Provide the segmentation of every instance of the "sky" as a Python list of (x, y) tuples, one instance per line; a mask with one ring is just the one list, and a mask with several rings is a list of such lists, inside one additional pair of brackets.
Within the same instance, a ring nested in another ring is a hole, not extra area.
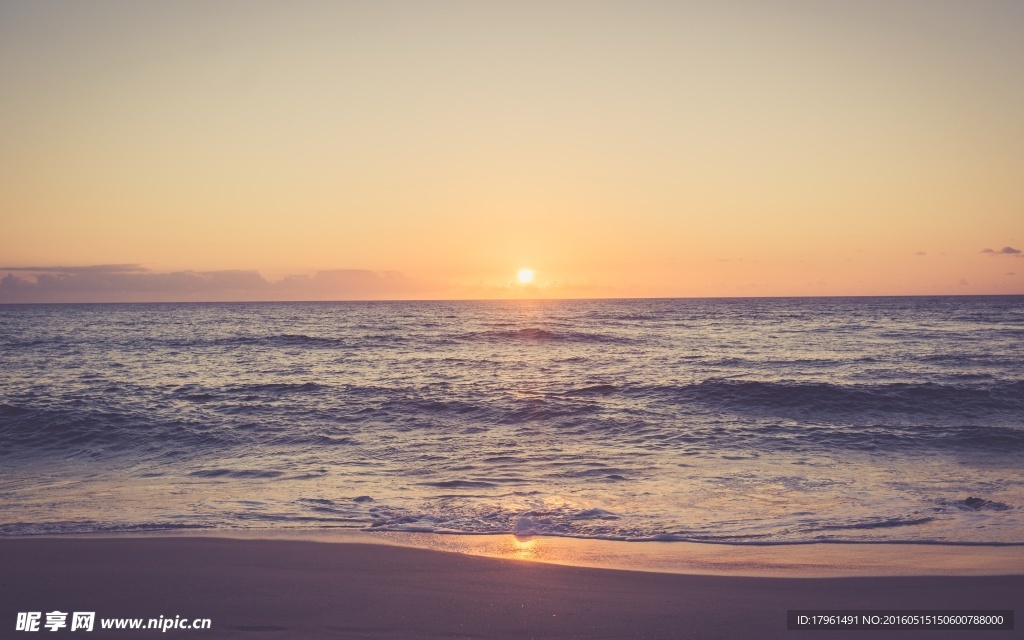
[[(1024, 294), (1024, 3), (1011, 0), (947, 1), (537, 1), (106, 1), (0, 0), (0, 302), (1001, 294)], [(524, 267), (536, 275), (526, 284), (516, 278)]]

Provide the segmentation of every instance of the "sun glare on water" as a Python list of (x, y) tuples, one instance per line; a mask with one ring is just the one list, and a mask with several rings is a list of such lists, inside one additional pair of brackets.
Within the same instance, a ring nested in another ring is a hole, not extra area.
[(531, 269), (524, 268), (519, 270), (518, 275), (518, 281), (523, 284), (527, 284), (532, 282), (534, 277), (534, 271)]

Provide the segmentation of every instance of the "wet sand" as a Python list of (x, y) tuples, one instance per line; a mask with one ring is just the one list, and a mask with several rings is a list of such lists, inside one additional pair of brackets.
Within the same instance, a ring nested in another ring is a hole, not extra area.
[[(211, 630), (168, 630), (165, 635), (211, 638), (834, 638), (853, 634), (866, 638), (971, 638), (983, 632), (962, 631), (842, 632), (785, 630), (787, 609), (1013, 609), (1024, 612), (1024, 575), (897, 576), (814, 578), (682, 574), (601, 569), (471, 555), (380, 544), (234, 539), (209, 537), (67, 538), (12, 538), (0, 540), (0, 621), (3, 637), (15, 636), (17, 611), (95, 611), (98, 618), (210, 618)], [(148, 637), (160, 631), (96, 630), (86, 637)], [(1023, 632), (1017, 631), (983, 633), (984, 637), (1018, 637)], [(1008, 553), (1024, 554), (1019, 546)], [(951, 559), (958, 549), (948, 548)]]

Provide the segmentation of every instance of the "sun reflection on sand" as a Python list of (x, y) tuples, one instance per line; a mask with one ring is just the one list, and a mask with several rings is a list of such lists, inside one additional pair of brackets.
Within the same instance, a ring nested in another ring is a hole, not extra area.
[(512, 536), (510, 542), (510, 550), (508, 557), (525, 560), (536, 560), (538, 555), (539, 548), (536, 539), (532, 537), (524, 537)]
[(548, 536), (482, 535), (458, 535), (400, 532), (369, 532), (343, 529), (325, 530), (301, 529), (220, 530), (212, 529), (147, 532), (95, 534), (99, 537), (220, 537), (247, 539), (312, 541), (324, 543), (354, 543), (391, 545), (512, 560), (541, 562), (592, 568), (691, 574), (796, 577), (967, 575), (1005, 575), (1024, 571), (1024, 559), (1018, 546), (888, 544), (849, 544), (733, 545), (681, 542), (630, 542)]

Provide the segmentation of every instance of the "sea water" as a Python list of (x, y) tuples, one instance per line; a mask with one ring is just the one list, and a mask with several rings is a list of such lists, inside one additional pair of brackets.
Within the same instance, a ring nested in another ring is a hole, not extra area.
[(468, 534), (510, 533), (615, 539), (761, 543), (902, 541), (907, 542), (1024, 543), (1024, 297), (962, 297), (53, 305), (0, 305), (0, 535), (190, 529), (350, 529)]

